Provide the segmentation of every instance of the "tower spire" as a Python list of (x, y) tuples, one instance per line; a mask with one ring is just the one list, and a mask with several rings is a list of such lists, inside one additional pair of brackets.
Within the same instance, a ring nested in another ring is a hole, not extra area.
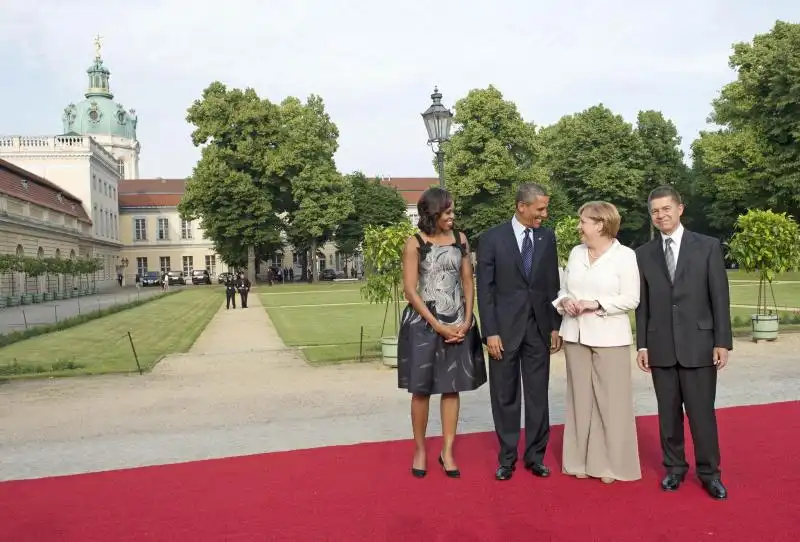
[(95, 55), (94, 61), (87, 71), (89, 78), (89, 87), (85, 94), (86, 98), (93, 96), (103, 96), (113, 100), (113, 95), (110, 90), (109, 80), (110, 76), (110, 71), (104, 66), (101, 55), (101, 43), (102, 37), (98, 34), (94, 37)]

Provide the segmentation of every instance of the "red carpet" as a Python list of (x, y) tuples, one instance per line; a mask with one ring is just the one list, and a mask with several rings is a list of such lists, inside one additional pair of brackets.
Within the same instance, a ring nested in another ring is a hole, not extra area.
[[(550, 479), (537, 479), (522, 470), (509, 483), (494, 482), (496, 443), (493, 433), (462, 436), (457, 452), (464, 478), (447, 480), (431, 460), (428, 478), (416, 480), (408, 473), (412, 449), (410, 441), (344, 446), (0, 484), (0, 540), (5, 542), (238, 541), (346, 540), (361, 541), (406, 540), (471, 541), (675, 541), (718, 540), (727, 542), (798, 541), (800, 533), (800, 402), (719, 410), (724, 479), (732, 497), (721, 503), (706, 496), (692, 473), (678, 493), (664, 494), (658, 487), (661, 471), (656, 418), (638, 419), (644, 481), (607, 486), (596, 480), (578, 480), (555, 473)], [(561, 427), (554, 429), (547, 463), (556, 471), (559, 467)], [(432, 439), (429, 458), (435, 459), (439, 440)]]

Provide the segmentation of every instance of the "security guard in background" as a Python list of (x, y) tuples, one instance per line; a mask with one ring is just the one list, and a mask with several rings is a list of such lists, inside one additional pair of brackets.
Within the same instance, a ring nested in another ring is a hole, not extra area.
[(234, 276), (230, 273), (225, 280), (226, 300), (226, 309), (230, 309), (232, 303), (234, 310), (236, 307), (235, 299), (236, 293), (236, 286)]
[(243, 272), (240, 272), (238, 280), (236, 282), (236, 287), (240, 294), (241, 298), (241, 304), (242, 308), (247, 308), (247, 299), (248, 295), (251, 285), (250, 281), (245, 277)]

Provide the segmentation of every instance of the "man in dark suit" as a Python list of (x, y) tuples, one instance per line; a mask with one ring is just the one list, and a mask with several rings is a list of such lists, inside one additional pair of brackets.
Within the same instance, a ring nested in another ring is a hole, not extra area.
[[(499, 466), (495, 474), (496, 480), (507, 480), (512, 477), (517, 459), (522, 397), (524, 397), (526, 440), (523, 460), (526, 468), (538, 477), (547, 477), (550, 473), (543, 460), (550, 433), (548, 399), (550, 355), (562, 348), (558, 332), (561, 318), (552, 305), (560, 286), (555, 236), (552, 230), (540, 226), (547, 217), (549, 197), (542, 187), (532, 182), (520, 186), (516, 198), (516, 213), (512, 219), (481, 234), (479, 238), (477, 260), (477, 295), (482, 332), (490, 357), (490, 394), (494, 424), (500, 445)], [(520, 391), (520, 376), (524, 392)]]
[(684, 209), (679, 193), (671, 186), (662, 186), (650, 192), (648, 203), (653, 223), (660, 232), (652, 241), (638, 248), (636, 252), (641, 278), (640, 304), (636, 310), (637, 363), (643, 371), (651, 372), (657, 400), (663, 461), (667, 474), (660, 484), (664, 491), (676, 491), (685, 478), (688, 468), (684, 452), (684, 434), (683, 411), (685, 407), (694, 444), (697, 474), (707, 492), (714, 498), (726, 499), (727, 491), (720, 478), (720, 457), (715, 409), (717, 371), (725, 367), (732, 344), (729, 286), (720, 243), (717, 239), (685, 230), (679, 221)]

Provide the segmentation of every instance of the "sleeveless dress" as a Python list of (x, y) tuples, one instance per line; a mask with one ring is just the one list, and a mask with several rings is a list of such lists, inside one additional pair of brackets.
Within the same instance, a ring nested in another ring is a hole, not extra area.
[[(398, 387), (410, 392), (424, 395), (461, 392), (475, 390), (488, 381), (482, 342), (474, 317), (469, 331), (461, 343), (448, 344), (409, 303), (404, 310), (398, 337)], [(453, 244), (442, 246), (423, 241), (419, 234), (414, 234), (419, 244), (419, 279), (418, 292), (432, 314), (442, 323), (456, 325), (464, 323), (465, 309), (461, 276), (461, 266), (466, 250), (460, 241), (460, 234), (454, 231), (456, 240)]]

